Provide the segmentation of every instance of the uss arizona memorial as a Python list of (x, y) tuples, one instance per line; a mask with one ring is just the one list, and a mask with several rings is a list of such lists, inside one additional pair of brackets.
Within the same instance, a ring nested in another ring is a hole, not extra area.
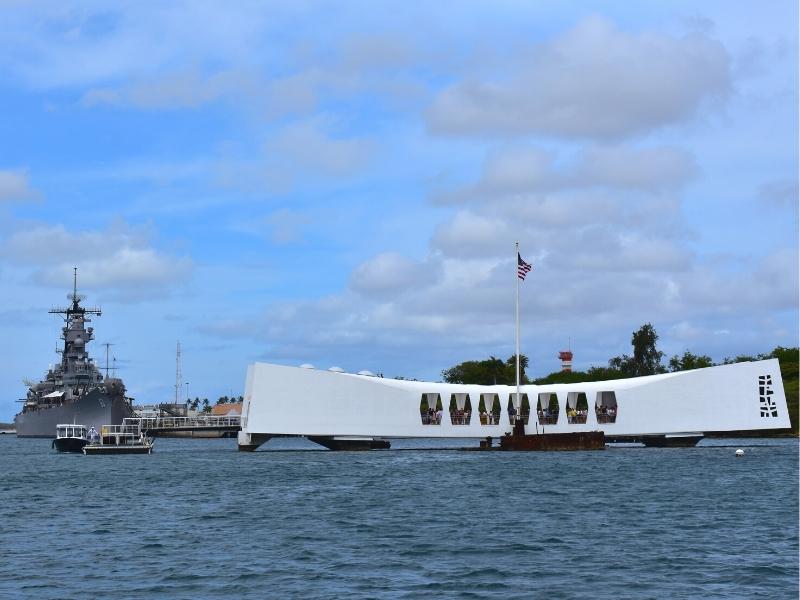
[(634, 378), (597, 382), (521, 386), (519, 403), (515, 387), (502, 385), (480, 386), (387, 379), (370, 375), (259, 363), (248, 366), (243, 407), (242, 429), (238, 440), (240, 450), (253, 450), (275, 436), (305, 436), (329, 447), (335, 442), (355, 444), (379, 438), (473, 438), (500, 437), (511, 430), (517, 410), (526, 423), (528, 432), (560, 433), (602, 430), (608, 439), (675, 438), (698, 438), (707, 432), (790, 428), (790, 423), (778, 360), (773, 359)]

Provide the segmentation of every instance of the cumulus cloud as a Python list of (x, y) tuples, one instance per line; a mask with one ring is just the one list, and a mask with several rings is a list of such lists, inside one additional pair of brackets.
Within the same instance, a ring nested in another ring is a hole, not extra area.
[(459, 211), (452, 219), (438, 226), (431, 241), (432, 246), (440, 250), (447, 256), (470, 257), (501, 256), (511, 248), (516, 238), (514, 228), (506, 221), (496, 216), (477, 214), (471, 211)]
[(4, 170), (0, 169), (0, 202), (24, 201), (39, 198), (41, 194), (31, 187), (27, 170), (22, 169), (10, 170)]
[(382, 298), (393, 298), (405, 293), (415, 293), (437, 281), (440, 274), (440, 264), (436, 261), (431, 260), (423, 262), (413, 260), (396, 253), (382, 253), (363, 263), (357, 267), (351, 275), (350, 286), (353, 290), (367, 296)]
[(711, 270), (709, 267), (697, 266), (678, 280), (681, 295), (688, 305), (711, 307), (723, 314), (737, 314), (744, 307), (751, 312), (796, 310), (799, 290), (798, 281), (800, 266), (796, 249), (783, 248), (770, 253), (758, 261), (754, 268), (748, 269)]
[[(169, 286), (177, 280), (184, 280), (192, 263), (185, 257), (168, 257), (160, 255), (152, 248), (122, 248), (114, 249), (106, 256), (81, 261), (79, 268), (82, 283), (89, 287), (100, 289), (129, 288), (134, 289), (143, 285), (155, 287)], [(58, 286), (68, 282), (72, 273), (71, 265), (61, 264), (40, 269), (34, 273), (34, 280), (45, 285)]]
[[(556, 352), (570, 337), (579, 344), (581, 365), (604, 364), (610, 355), (628, 350), (629, 333), (645, 322), (652, 321), (663, 337), (661, 347), (670, 354), (684, 351), (686, 342), (694, 352), (703, 351), (720, 359), (738, 344), (761, 340), (764, 332), (787, 337), (769, 317), (776, 310), (791, 310), (797, 296), (797, 253), (780, 251), (731, 277), (697, 265), (695, 257), (662, 241), (609, 236), (602, 229), (575, 241), (576, 246), (536, 255), (524, 240), (523, 255), (534, 264), (534, 270), (521, 286), (523, 351), (533, 359), (534, 371), (544, 373), (557, 369)], [(515, 264), (512, 245), (500, 256), (443, 256), (438, 249), (422, 262), (398, 253), (381, 253), (354, 269), (348, 291), (321, 298), (269, 305), (262, 313), (205, 326), (204, 331), (219, 337), (254, 339), (265, 345), (263, 359), (341, 365), (356, 370), (363, 368), (381, 370), (385, 364), (413, 364), (416, 370), (400, 374), (419, 375), (419, 365), (428, 361), (441, 367), (466, 359), (513, 352)], [(431, 277), (431, 264), (435, 265), (436, 277)]]
[(51, 286), (70, 286), (73, 265), (78, 267), (81, 282), (88, 287), (107, 290), (115, 297), (137, 299), (164, 294), (178, 282), (186, 280), (193, 265), (188, 257), (160, 253), (151, 245), (147, 231), (132, 228), (123, 223), (117, 223), (105, 230), (73, 232), (62, 225), (38, 224), (16, 231), (0, 243), (0, 255), (9, 263), (30, 273), (30, 278), (37, 284)]
[(694, 177), (697, 169), (694, 160), (686, 151), (669, 146), (635, 147), (622, 145), (608, 146), (592, 145), (582, 150), (570, 162), (559, 161), (557, 154), (534, 147), (513, 146), (494, 151), (487, 156), (480, 180), (463, 188), (441, 192), (432, 199), (437, 204), (452, 204), (473, 200), (495, 200), (501, 196), (552, 192), (571, 189), (608, 188), (621, 191), (632, 190), (652, 193), (678, 190)]
[(518, 136), (537, 134), (569, 137), (609, 139), (638, 134), (689, 118), (708, 99), (724, 97), (730, 90), (730, 57), (721, 44), (702, 33), (692, 33), (680, 38), (649, 32), (635, 34), (619, 30), (607, 18), (591, 17), (523, 57), (512, 74), (498, 79), (466, 79), (445, 89), (438, 95), (427, 116), (428, 126), (432, 132), (445, 135)]
[(595, 147), (586, 150), (571, 177), (573, 185), (600, 185), (612, 187), (638, 189), (649, 191), (671, 190), (682, 186), (694, 176), (696, 168), (693, 158), (685, 151), (677, 148), (664, 146), (644, 148), (634, 148), (622, 146), (610, 147)]

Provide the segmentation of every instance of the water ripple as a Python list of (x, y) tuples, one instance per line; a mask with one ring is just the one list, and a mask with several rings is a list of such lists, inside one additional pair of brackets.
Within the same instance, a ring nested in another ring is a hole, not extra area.
[(466, 453), (457, 451), (348, 453), (312, 452), (291, 440), (275, 440), (268, 445), (285, 451), (238, 454), (233, 440), (203, 441), (159, 440), (156, 452), (150, 457), (86, 457), (54, 454), (47, 440), (18, 440), (2, 435), (3, 476), (0, 499), (0, 597), (231, 598), (297, 597), (306, 598), (630, 598), (798, 598), (797, 440), (751, 443), (745, 459), (735, 459), (730, 442), (687, 450), (627, 448), (594, 453)]

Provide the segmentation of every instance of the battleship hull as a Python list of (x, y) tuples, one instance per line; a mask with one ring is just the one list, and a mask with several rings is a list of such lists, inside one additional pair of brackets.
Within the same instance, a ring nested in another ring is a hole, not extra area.
[(124, 418), (133, 416), (129, 402), (121, 397), (112, 399), (100, 389), (96, 389), (76, 399), (59, 406), (45, 407), (33, 410), (26, 410), (15, 416), (16, 437), (35, 437), (54, 438), (56, 434), (57, 424), (72, 423), (84, 424), (87, 428), (94, 427), (99, 431), (102, 425), (121, 424)]

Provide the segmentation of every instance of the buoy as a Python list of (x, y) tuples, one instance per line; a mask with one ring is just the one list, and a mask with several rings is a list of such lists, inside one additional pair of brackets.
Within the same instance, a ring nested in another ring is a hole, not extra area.
[(745, 452), (741, 449), (737, 449), (735, 453), (736, 457), (740, 457), (744, 456)]

